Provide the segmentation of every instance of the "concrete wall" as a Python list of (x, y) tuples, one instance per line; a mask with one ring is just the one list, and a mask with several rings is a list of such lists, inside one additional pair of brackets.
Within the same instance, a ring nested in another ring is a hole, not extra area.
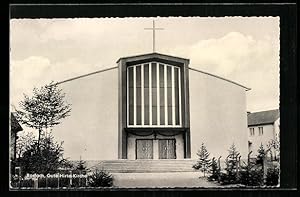
[(64, 156), (69, 158), (78, 160), (81, 157), (86, 160), (94, 160), (117, 159), (118, 152), (118, 76), (117, 69), (114, 69), (67, 82), (59, 85), (66, 94), (66, 99), (72, 106), (71, 115), (61, 122), (63, 123), (53, 128), (53, 135), (59, 140), (64, 142)]
[(222, 156), (223, 160), (227, 156), (229, 147), (234, 143), (241, 154), (242, 159), (247, 157), (248, 149), (247, 117), (246, 108), (246, 98), (245, 89), (241, 87), (231, 83), (196, 71), (190, 70), (189, 74), (190, 80), (190, 118), (191, 140), (191, 158), (197, 158), (196, 154), (203, 141), (210, 153), (211, 157), (217, 157)]

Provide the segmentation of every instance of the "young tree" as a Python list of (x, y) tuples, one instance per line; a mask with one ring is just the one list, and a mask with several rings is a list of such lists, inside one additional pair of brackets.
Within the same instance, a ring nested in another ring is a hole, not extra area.
[[(83, 174), (86, 174), (87, 172), (86, 161), (82, 160), (80, 155), (80, 160), (78, 161), (76, 166), (75, 167), (75, 171), (74, 169), (73, 173)], [(82, 178), (78, 178), (78, 185), (77, 185), (75, 181), (74, 182), (75, 185), (79, 186), (78, 187), (82, 186), (83, 180), (82, 182)]]
[(197, 154), (199, 158), (197, 162), (193, 167), (195, 169), (199, 170), (204, 173), (204, 178), (205, 176), (205, 172), (207, 172), (210, 166), (210, 161), (209, 157), (210, 153), (207, 150), (207, 149), (203, 142), (201, 146), (199, 151), (198, 149), (198, 151)]
[(60, 123), (61, 119), (66, 118), (69, 114), (71, 110), (70, 105), (65, 100), (65, 95), (62, 90), (58, 88), (57, 84), (52, 82), (48, 85), (43, 86), (40, 88), (34, 88), (32, 98), (24, 94), (24, 99), (19, 104), (20, 110), (16, 110), (16, 116), (19, 121), (23, 124), (27, 126), (38, 130), (38, 138), (37, 145), (38, 151), (40, 148), (40, 144), (41, 134), (48, 129)]
[(216, 159), (215, 158), (214, 156), (211, 161), (211, 166), (209, 167), (211, 167), (210, 171), (211, 173), (211, 177), (210, 175), (209, 180), (218, 180), (218, 179), (220, 175), (220, 170)]
[(265, 159), (266, 153), (265, 149), (264, 148), (263, 144), (261, 144), (258, 150), (257, 160), (257, 164), (259, 164), (263, 165), (263, 160)]
[(236, 148), (235, 144), (232, 144), (228, 151), (229, 153), (227, 157), (225, 163), (226, 161), (226, 167), (225, 169), (227, 173), (227, 176), (229, 183), (235, 183), (237, 180), (237, 171), (238, 163), (237, 159), (239, 155), (239, 153)]
[(77, 170), (81, 172), (85, 170), (86, 170), (86, 162), (85, 161), (81, 159), (81, 155), (80, 158), (80, 159), (77, 164), (76, 169)]

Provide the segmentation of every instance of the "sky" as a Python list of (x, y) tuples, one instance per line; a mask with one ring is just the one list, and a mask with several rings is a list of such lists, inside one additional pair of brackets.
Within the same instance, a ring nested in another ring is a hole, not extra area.
[(156, 52), (190, 59), (190, 67), (214, 74), (232, 80), (252, 89), (246, 93), (247, 101), (247, 111), (253, 112), (279, 108), (279, 48), (280, 44), (279, 37), (279, 17), (159, 17), (155, 18), (88, 18), (56, 19), (11, 19), (10, 24), (10, 103), (17, 107), (23, 97), (23, 93), (30, 95), (34, 87), (39, 87), (53, 81), (60, 81), (102, 69), (116, 66), (116, 61), (121, 57), (143, 54), (152, 52), (152, 31), (143, 29), (152, 27), (152, 20), (156, 20), (156, 27), (165, 28), (156, 32)]

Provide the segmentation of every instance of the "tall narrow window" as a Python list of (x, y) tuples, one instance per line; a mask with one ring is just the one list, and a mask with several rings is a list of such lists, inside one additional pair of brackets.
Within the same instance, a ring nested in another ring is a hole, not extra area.
[(250, 136), (254, 136), (254, 128), (250, 128), (249, 131), (250, 129)]
[(137, 66), (136, 69), (136, 123), (137, 125), (141, 125), (142, 122), (141, 117), (141, 103), (142, 105), (141, 98), (141, 66)]
[(172, 95), (173, 97), (172, 92), (172, 79), (171, 68), (169, 65), (167, 68), (167, 105), (168, 121), (168, 125), (172, 125), (173, 121), (172, 120)]
[(149, 125), (150, 121), (149, 120), (150, 113), (149, 106), (149, 64), (144, 64), (144, 123), (145, 125)]
[(164, 125), (165, 123), (165, 94), (164, 94), (165, 92), (164, 87), (165, 89), (164, 78), (164, 65), (160, 64), (159, 65), (159, 93), (160, 99), (159, 97), (160, 103), (160, 125)]
[(157, 71), (156, 73), (157, 68), (156, 63), (151, 63), (152, 70), (151, 75), (152, 73), (152, 81), (151, 79), (152, 83), (152, 125), (157, 125), (157, 95)]
[(178, 68), (174, 68), (174, 83), (175, 89), (174, 87), (175, 94), (175, 98), (174, 96), (175, 102), (175, 124), (178, 125), (180, 124), (179, 109), (180, 111), (179, 106), (179, 84), (180, 86), (179, 77), (179, 70)]
[(263, 135), (263, 127), (259, 127), (259, 134), (260, 136)]
[(133, 125), (134, 123), (134, 93), (133, 76), (133, 67), (129, 67), (128, 70), (128, 96), (129, 110), (128, 108), (129, 112), (129, 125)]

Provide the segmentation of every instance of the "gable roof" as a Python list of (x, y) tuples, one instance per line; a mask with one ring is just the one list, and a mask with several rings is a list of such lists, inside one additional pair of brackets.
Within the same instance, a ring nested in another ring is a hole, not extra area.
[(248, 119), (248, 126), (262, 125), (265, 124), (273, 124), (280, 116), (279, 109), (275, 109), (273, 110), (263, 111), (259, 112), (249, 113), (247, 117)]
[[(185, 65), (190, 70), (202, 73), (225, 81), (234, 84), (243, 88), (247, 91), (251, 90), (252, 89), (233, 81), (216, 75), (206, 72), (194, 68), (188, 67), (188, 65), (190, 60), (185, 58), (178, 57), (170, 55), (163, 54), (155, 52), (154, 53), (142, 54), (133, 56), (123, 57), (119, 58), (116, 63), (120, 64), (120, 61), (127, 62), (137, 63), (142, 61), (154, 59), (165, 60), (169, 62), (177, 63)], [(118, 66), (114, 66), (116, 67), (112, 67), (100, 70), (86, 74), (78, 76), (61, 81), (57, 82), (56, 85), (75, 80), (81, 78), (96, 74), (118, 68)]]
[(23, 129), (20, 124), (19, 124), (17, 120), (13, 114), (12, 112), (11, 114), (11, 130), (15, 132), (22, 131)]

